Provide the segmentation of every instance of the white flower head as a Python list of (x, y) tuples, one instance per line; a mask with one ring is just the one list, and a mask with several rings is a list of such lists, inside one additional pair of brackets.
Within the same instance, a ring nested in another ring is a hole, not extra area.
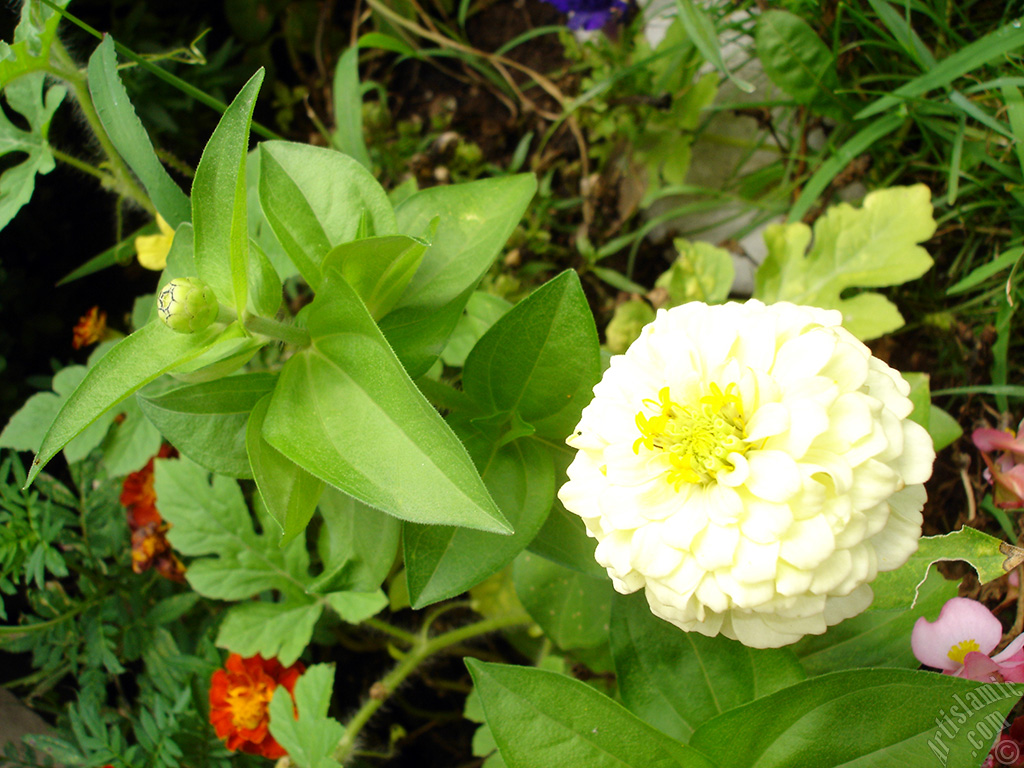
[(930, 475), (935, 452), (928, 432), (907, 418), (912, 410), (907, 382), (841, 326), (841, 312), (781, 303), (771, 305), (754, 300), (715, 306), (694, 302), (659, 312), (624, 355), (615, 356), (567, 443), (578, 451), (558, 496), (566, 508), (581, 517), (598, 544), (595, 555), (622, 594), (644, 589), (653, 613), (683, 629), (713, 636), (720, 633), (752, 647), (781, 647), (863, 612), (874, 598), (869, 584), (879, 572), (899, 568), (916, 550), (921, 531), (924, 483)]

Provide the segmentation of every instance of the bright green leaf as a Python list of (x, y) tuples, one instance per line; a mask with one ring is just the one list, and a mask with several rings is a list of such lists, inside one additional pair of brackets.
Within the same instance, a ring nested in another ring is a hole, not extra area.
[(332, 138), (332, 142), (338, 150), (352, 157), (367, 169), (372, 171), (372, 166), (363, 134), (363, 98), (359, 78), (358, 64), (359, 44), (346, 49), (339, 58), (335, 68), (332, 92), (337, 129)]
[(263, 212), (286, 253), (309, 285), (317, 291), (321, 280), (321, 263), (331, 248), (356, 239), (361, 218), (366, 215), (376, 236), (391, 235), (397, 231), (394, 212), (385, 192), (371, 174), (354, 159), (336, 151), (296, 143), (272, 141), (260, 145), (259, 197)]
[(395, 211), (400, 233), (423, 237), (435, 218), (440, 217), (431, 245), (420, 267), (394, 309), (381, 320), (381, 329), (412, 377), (416, 378), (427, 371), (442, 351), (472, 292), (518, 224), (536, 190), (536, 180), (530, 173), (454, 185), (434, 187), (415, 193), (402, 202)]
[(808, 24), (798, 16), (783, 10), (770, 10), (758, 16), (755, 32), (755, 38), (758, 57), (772, 82), (792, 97), (799, 104), (812, 104), (831, 117), (841, 117), (843, 113), (834, 94), (838, 86), (838, 78), (832, 53)]
[[(973, 766), (983, 760), (1004, 717), (1024, 692), (1024, 688), (1014, 684), (995, 686), (931, 672), (896, 669), (868, 669), (843, 671), (816, 677), (724, 713), (700, 727), (689, 743), (713, 760), (721, 768), (774, 768), (780, 766), (813, 766), (817, 768), (834, 768), (854, 766), (900, 766), (904, 768), (933, 768), (937, 764), (952, 766)], [(945, 714), (958, 711), (964, 715), (955, 722)], [(987, 726), (984, 737), (979, 735), (982, 721)]]
[(264, 436), (272, 446), (312, 474), (368, 504), (406, 521), (474, 527), (495, 532), (510, 532), (510, 528), (486, 490), (464, 447), (411, 381), (353, 289), (332, 270), (323, 283), (305, 319), (313, 344), (290, 358), (282, 369), (264, 424)]
[(668, 291), (671, 307), (691, 301), (701, 301), (707, 303), (719, 303), (727, 299), (735, 277), (735, 269), (732, 256), (728, 251), (703, 241), (692, 241), (678, 238), (672, 241), (679, 255), (668, 270), (656, 279), (655, 285)]
[(935, 620), (946, 601), (957, 595), (958, 582), (946, 580), (933, 569), (919, 588), (919, 596), (915, 605), (905, 610), (870, 610), (830, 628), (822, 635), (805, 637), (792, 647), (809, 674), (817, 675), (849, 668), (876, 667), (901, 667), (916, 669), (921, 665), (912, 652), (911, 633), (916, 620), (922, 616), (931, 621)]
[(265, 658), (276, 658), (281, 664), (288, 666), (296, 661), (310, 641), (314, 627), (323, 610), (322, 603), (302, 603), (246, 602), (230, 607), (221, 624), (215, 641), (218, 646), (248, 658), (259, 654)]
[(109, 433), (103, 447), (103, 462), (108, 476), (113, 477), (123, 476), (141, 469), (159, 451), (162, 441), (160, 432), (143, 413), (136, 397), (124, 400), (121, 412), (124, 416)]
[(218, 334), (214, 326), (204, 331), (193, 334), (175, 333), (158, 321), (145, 326), (119, 342), (90, 369), (81, 383), (64, 403), (45, 436), (28, 476), (28, 485), (48, 461), (72, 439), (114, 406), (163, 373), (197, 357), (214, 342)]
[(488, 490), (515, 531), (512, 536), (503, 536), (462, 528), (406, 524), (403, 529), (403, 547), (411, 604), (417, 609), (462, 593), (503, 568), (533, 539), (548, 514), (555, 491), (554, 470), (550, 455), (531, 439), (517, 440), (498, 449), (485, 439), (469, 437), (461, 429), (458, 433), (475, 459)]
[(330, 486), (326, 486), (320, 499), (319, 510), (324, 523), (317, 541), (317, 550), (325, 570), (311, 587), (319, 592), (346, 589), (356, 592), (370, 592), (380, 587), (394, 565), (400, 539), (401, 522), (394, 517), (368, 506)]
[[(28, 73), (36, 73), (48, 66), (50, 58), (50, 49), (55, 38), (61, 17), (55, 10), (36, 0), (26, 0), (21, 6), (20, 21), (14, 31), (14, 42), (9, 45), (0, 41), (0, 89), (5, 89), (16, 79)], [(61, 8), (67, 5), (68, 0), (55, 0), (54, 4)]]
[(166, 438), (184, 455), (206, 468), (233, 477), (247, 478), (252, 476), (246, 449), (245, 435), (250, 413), (258, 401), (272, 390), (276, 377), (268, 372), (253, 372), (180, 387), (154, 395), (140, 394), (138, 398), (142, 410)]
[(282, 544), (287, 543), (304, 531), (315, 510), (324, 487), (324, 483), (284, 456), (267, 442), (262, 435), (263, 425), (271, 397), (268, 391), (251, 409), (244, 432), (245, 446), (253, 477), (268, 512), (279, 525), (282, 532)]
[(562, 567), (541, 557), (525, 552), (516, 559), (513, 571), (516, 592), (523, 606), (534, 620), (544, 629), (546, 636), (562, 649), (591, 648), (606, 642), (608, 638), (612, 597), (615, 593), (609, 578), (595, 579)]
[(317, 664), (307, 669), (296, 683), (292, 696), (283, 685), (277, 687), (270, 705), (270, 733), (288, 753), (289, 762), (297, 768), (336, 768), (340, 765), (332, 756), (345, 732), (344, 726), (326, 715), (332, 698), (335, 671), (333, 665)]
[(487, 721), (508, 768), (551, 768), (557, 766), (580, 768), (711, 768), (712, 764), (694, 750), (677, 742), (634, 716), (619, 704), (578, 680), (551, 671), (487, 663), (467, 658), (466, 663), (482, 702)]
[(247, 214), (246, 169), (250, 126), (256, 98), (264, 76), (264, 70), (260, 69), (249, 80), (224, 113), (205, 148), (193, 181), (192, 192), (192, 221), (195, 232), (195, 264), (198, 276), (212, 287), (219, 301), (234, 308), (238, 316), (242, 317), (246, 309), (249, 277), (249, 244)]
[(157, 210), (173, 229), (191, 218), (191, 206), (188, 198), (167, 172), (155, 154), (148, 134), (138, 118), (118, 74), (114, 40), (107, 34), (89, 59), (88, 70), (88, 88), (101, 123), (114, 146), (143, 184)]
[(390, 235), (378, 237), (370, 237), (339, 245), (332, 249), (325, 258), (322, 267), (324, 273), (334, 268), (358, 294), (373, 318), (378, 319), (391, 310), (409, 283), (418, 268), (429, 245), (426, 241), (404, 235)]
[(323, 598), (339, 616), (345, 621), (352, 624), (357, 624), (375, 615), (388, 605), (388, 598), (381, 589), (371, 592), (359, 592), (349, 591), (326, 593)]
[(512, 306), (509, 302), (498, 296), (480, 291), (473, 291), (464, 310), (449, 338), (447, 344), (441, 354), (441, 358), (445, 365), (456, 367), (463, 367), (467, 356), (475, 345), (494, 323), (510, 310)]
[(752, 649), (723, 636), (707, 637), (696, 632), (685, 632), (652, 614), (643, 593), (626, 597), (615, 597), (613, 603), (610, 639), (621, 700), (630, 711), (651, 725), (685, 743), (698, 726), (719, 714), (800, 681), (806, 676), (790, 649)]
[(1024, 550), (970, 527), (964, 527), (945, 535), (921, 537), (917, 552), (901, 567), (893, 571), (880, 573), (872, 585), (875, 596), (872, 608), (879, 609), (910, 608), (916, 604), (920, 590), (927, 577), (930, 566), (933, 562), (964, 560), (977, 571), (979, 581), (983, 584), (1000, 577), (1024, 561)]
[(843, 311), (843, 326), (862, 339), (870, 339), (899, 328), (904, 321), (890, 301), (878, 293), (861, 293), (850, 299), (840, 298), (846, 288), (897, 285), (920, 276), (931, 267), (932, 261), (927, 252), (917, 244), (930, 238), (935, 230), (928, 187), (922, 185), (878, 190), (867, 195), (860, 210), (844, 203), (831, 208), (815, 222), (811, 249), (804, 254), (812, 237), (811, 229), (802, 223), (769, 226), (764, 235), (769, 254), (757, 272), (754, 296), (767, 303), (785, 301)]

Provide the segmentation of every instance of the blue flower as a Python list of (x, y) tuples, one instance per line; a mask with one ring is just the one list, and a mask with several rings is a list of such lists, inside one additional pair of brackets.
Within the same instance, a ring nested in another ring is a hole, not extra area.
[(568, 25), (570, 29), (596, 30), (602, 27), (612, 18), (628, 9), (628, 3), (624, 0), (544, 0), (561, 12), (569, 15)]

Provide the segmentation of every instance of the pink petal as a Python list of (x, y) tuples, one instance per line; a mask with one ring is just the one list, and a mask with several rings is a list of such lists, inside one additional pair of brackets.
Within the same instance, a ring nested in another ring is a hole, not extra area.
[[(1004, 664), (1024, 664), (1024, 638), (1024, 634), (1021, 634), (1010, 643), (1004, 650), (992, 657), (994, 661)], [(1012, 573), (1016, 574), (1016, 570)]]
[(1012, 451), (1018, 453), (1024, 453), (1024, 443), (1012, 434), (1001, 430), (990, 428), (979, 428), (974, 431), (971, 438), (977, 448), (982, 451), (989, 452), (996, 450)]
[(971, 652), (965, 655), (963, 668), (955, 676), (980, 682), (1005, 682), (1001, 666), (984, 654), (979, 652)]
[(929, 622), (921, 616), (913, 627), (911, 642), (914, 655), (924, 665), (951, 672), (960, 669), (961, 665), (949, 658), (950, 650), (962, 642), (972, 640), (977, 643), (979, 652), (986, 654), (992, 651), (1001, 640), (1002, 630), (1000, 623), (982, 603), (970, 599), (955, 597), (945, 603), (936, 622)]

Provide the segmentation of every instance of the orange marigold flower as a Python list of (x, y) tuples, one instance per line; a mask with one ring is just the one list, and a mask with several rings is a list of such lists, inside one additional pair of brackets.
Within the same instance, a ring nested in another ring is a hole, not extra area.
[(300, 661), (286, 668), (275, 659), (264, 660), (260, 655), (244, 659), (238, 654), (232, 652), (225, 665), (226, 669), (216, 670), (211, 678), (210, 699), (210, 719), (219, 738), (224, 739), (229, 750), (261, 755), (271, 759), (283, 758), (287, 753), (269, 732), (269, 704), (278, 685), (283, 685), (288, 692), (293, 695), (295, 683), (306, 669)]
[(77, 350), (95, 343), (99, 341), (105, 333), (107, 314), (99, 310), (98, 306), (94, 306), (83, 316), (79, 320), (73, 331), (72, 347)]
[(177, 456), (177, 451), (165, 443), (155, 458), (149, 460), (144, 468), (127, 476), (123, 482), (120, 501), (127, 509), (128, 526), (132, 534), (132, 568), (135, 573), (142, 573), (152, 568), (165, 577), (175, 581), (184, 581), (184, 566), (171, 549), (165, 535), (169, 527), (163, 520), (157, 508), (154, 484), (154, 459)]

